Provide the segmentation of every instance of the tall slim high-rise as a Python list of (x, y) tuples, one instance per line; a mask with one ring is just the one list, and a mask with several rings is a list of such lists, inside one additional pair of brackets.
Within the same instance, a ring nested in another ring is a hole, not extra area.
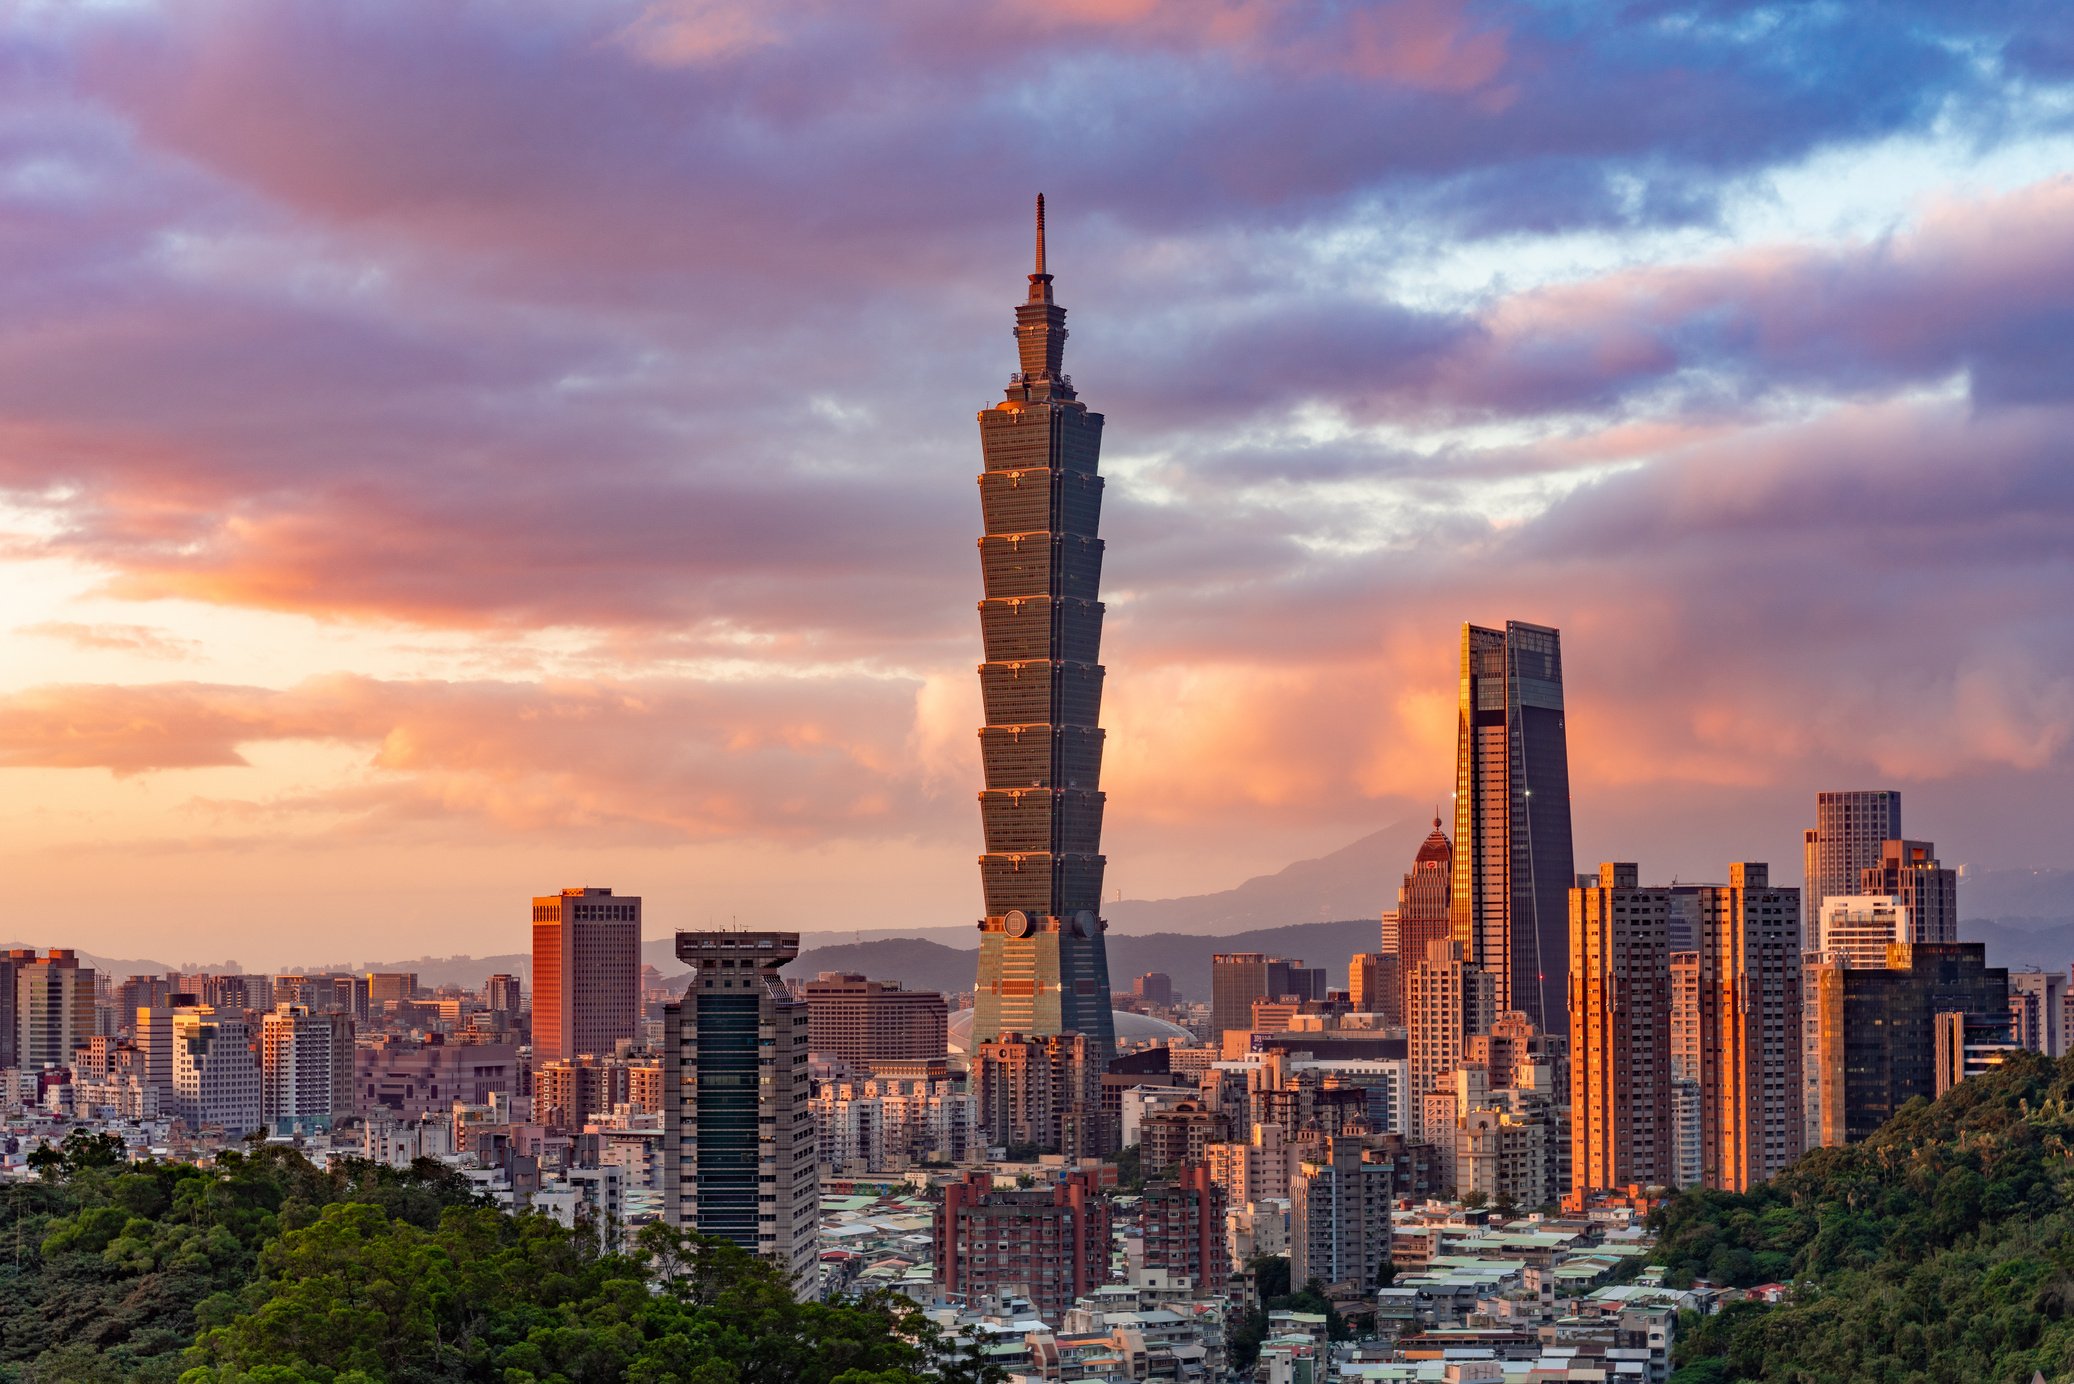
[(1556, 629), (1510, 620), (1502, 632), (1465, 624), (1461, 651), (1451, 924), (1470, 961), (1495, 977), (1498, 1009), (1525, 1012), (1544, 1033), (1567, 1029), (1568, 896), (1574, 876), (1560, 634)]
[(1893, 790), (1845, 790), (1817, 792), (1817, 824), (1804, 832), (1803, 949), (1819, 949), (1819, 924), (1824, 902), (1829, 896), (1859, 894), (1862, 870), (1879, 863), (1882, 843), (1902, 838), (1900, 793)]
[(1101, 903), (1103, 882), (1100, 701), (1104, 670), (1099, 660), (1103, 606), (1098, 597), (1103, 546), (1098, 531), (1103, 482), (1097, 470), (1104, 417), (1079, 402), (1063, 364), (1065, 310), (1055, 304), (1045, 253), (1043, 198), (1038, 198), (1035, 268), (1014, 328), (1021, 360), (1002, 401), (978, 414), (985, 468), (978, 478), (985, 529), (979, 544), (985, 598), (979, 603), (985, 655), (980, 671), (986, 725), (980, 732), (985, 785), (979, 797), (986, 849), (980, 861), (985, 900), (972, 1032), (974, 1047), (1006, 1033), (1040, 1036), (1081, 1032), (1105, 1058), (1115, 1047)]
[(1443, 820), (1436, 814), (1432, 830), (1417, 850), (1412, 869), (1403, 876), (1396, 909), (1385, 917), (1384, 950), (1395, 954), (1401, 989), (1413, 966), (1426, 958), (1429, 943), (1452, 935), (1451, 915), (1453, 848), (1443, 829)]
[(777, 971), (799, 954), (799, 934), (766, 932), (678, 932), (676, 956), (693, 967), (684, 997), (665, 1006), (663, 1211), (667, 1222), (732, 1242), (773, 1262), (803, 1297), (817, 1293), (818, 1146), (810, 1101), (808, 1066), (809, 1016), (806, 1004), (792, 996)]
[(1790, 1164), (1806, 1150), (1800, 891), (1770, 886), (1763, 862), (1731, 863), (1729, 884), (1702, 886), (1698, 1002), (1700, 1082), (1703, 1095), (1702, 1176), (1708, 1186), (1743, 1192)]
[(615, 895), (610, 888), (576, 887), (533, 899), (533, 1056), (536, 1066), (585, 1054), (612, 1055), (619, 1040), (632, 1040), (639, 1032), (640, 1006), (639, 976), (642, 899)]
[(1574, 888), (1570, 895), (1570, 1076), (1573, 1191), (1672, 1184), (1677, 1177), (1670, 1043), (1671, 1003), (1670, 890), (1640, 886), (1637, 866), (1631, 863), (1602, 862), (1597, 885)]

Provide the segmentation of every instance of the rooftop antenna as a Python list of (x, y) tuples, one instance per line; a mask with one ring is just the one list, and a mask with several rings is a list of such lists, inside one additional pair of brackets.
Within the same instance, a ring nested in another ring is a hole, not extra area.
[(1035, 274), (1043, 276), (1046, 272), (1045, 221), (1045, 199), (1043, 193), (1038, 193), (1036, 202)]

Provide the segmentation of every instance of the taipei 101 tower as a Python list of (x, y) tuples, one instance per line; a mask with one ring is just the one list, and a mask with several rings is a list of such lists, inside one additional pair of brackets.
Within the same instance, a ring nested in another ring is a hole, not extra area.
[(974, 1046), (1008, 1034), (1036, 1037), (1078, 1033), (1101, 1059), (1115, 1050), (1101, 900), (1103, 883), (1100, 701), (1104, 671), (1099, 661), (1103, 607), (1097, 596), (1104, 543), (1097, 536), (1103, 485), (1097, 470), (1103, 418), (1080, 402), (1062, 367), (1066, 311), (1055, 304), (1045, 256), (1044, 200), (1037, 198), (1035, 266), (1014, 330), (1021, 362), (1001, 402), (978, 413), (985, 470), (978, 478), (985, 532), (979, 543), (985, 596), (979, 605), (985, 657), (980, 669), (986, 725), (980, 732), (985, 782), (980, 801), (986, 851), (980, 861), (985, 902), (971, 1039)]

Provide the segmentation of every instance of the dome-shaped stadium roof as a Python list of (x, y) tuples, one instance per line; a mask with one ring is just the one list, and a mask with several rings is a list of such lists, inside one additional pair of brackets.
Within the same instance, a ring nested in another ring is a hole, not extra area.
[[(1137, 1046), (1168, 1043), (1171, 1039), (1194, 1043), (1193, 1035), (1183, 1027), (1154, 1017), (1124, 1010), (1111, 1010), (1118, 1046)], [(970, 1008), (951, 1012), (948, 1021), (948, 1046), (952, 1052), (969, 1055), (971, 1029), (975, 1012)]]

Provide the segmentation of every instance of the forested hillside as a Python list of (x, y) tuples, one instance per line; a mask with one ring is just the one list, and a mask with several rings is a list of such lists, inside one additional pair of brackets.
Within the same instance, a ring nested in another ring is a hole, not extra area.
[(215, 1168), (122, 1163), (114, 1141), (76, 1135), (37, 1183), (11, 1185), (0, 1198), (0, 1380), (13, 1384), (103, 1384), (184, 1380), (188, 1384), (605, 1384), (622, 1380), (657, 1384), (979, 1384), (980, 1375), (951, 1361), (905, 1302), (798, 1304), (768, 1266), (735, 1248), (657, 1226), (644, 1230), (633, 1255), (599, 1255), (591, 1239), (536, 1216), (514, 1216), (473, 1200), (463, 1178), (432, 1162), (404, 1172), (356, 1161), (322, 1172), (286, 1149), (225, 1154)]
[(2023, 1055), (1998, 1071), (1966, 1082), (1936, 1102), (1916, 1101), (1861, 1145), (1814, 1151), (1774, 1180), (1743, 1196), (1695, 1189), (1657, 1212), (1661, 1254), (1672, 1283), (1682, 1286), (1699, 1277), (1739, 1287), (1774, 1281), (1792, 1284), (1791, 1301), (1774, 1308), (1742, 1303), (1704, 1322), (1685, 1321), (1674, 1383), (1861, 1384), (1864, 1380), (1935, 1384), (2028, 1384), (2035, 1370), (2057, 1384), (2074, 1372), (2074, 1061)]

